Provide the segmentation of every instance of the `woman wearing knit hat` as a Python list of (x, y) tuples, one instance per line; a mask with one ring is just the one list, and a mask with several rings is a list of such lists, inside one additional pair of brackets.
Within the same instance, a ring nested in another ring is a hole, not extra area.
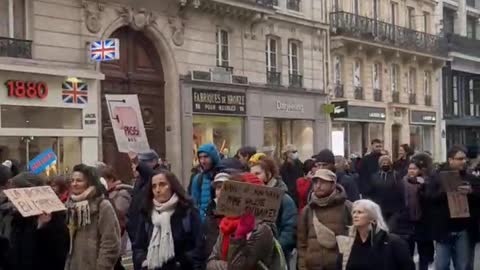
[(70, 234), (70, 245), (66, 267), (66, 270), (103, 269), (107, 270), (112, 270), (120, 255), (121, 244), (120, 233), (120, 229), (114, 208), (109, 201), (104, 198), (104, 188), (101, 183), (99, 177), (95, 168), (82, 164), (74, 166), (71, 178), (71, 194), (69, 199), (66, 204), (68, 213), (68, 226)]

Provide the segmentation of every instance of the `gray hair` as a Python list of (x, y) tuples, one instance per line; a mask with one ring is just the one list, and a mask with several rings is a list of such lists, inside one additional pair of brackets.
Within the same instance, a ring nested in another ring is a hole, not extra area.
[(352, 208), (352, 212), (356, 207), (360, 207), (363, 208), (370, 218), (374, 221), (376, 225), (376, 229), (375, 233), (377, 233), (381, 230), (388, 232), (389, 230), (387, 225), (384, 220), (380, 206), (376, 203), (370, 200), (365, 199), (361, 199), (354, 202)]

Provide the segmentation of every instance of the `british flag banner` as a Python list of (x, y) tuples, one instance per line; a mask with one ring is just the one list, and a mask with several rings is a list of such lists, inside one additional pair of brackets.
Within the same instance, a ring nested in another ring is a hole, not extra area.
[(107, 61), (118, 60), (120, 56), (119, 47), (120, 44), (119, 39), (108, 39), (104, 40), (96, 41), (91, 42), (90, 47), (90, 59), (96, 62)]
[(87, 104), (88, 100), (88, 86), (86, 82), (81, 81), (77, 79), (69, 79), (71, 80), (64, 81), (62, 84), (62, 95), (63, 101), (64, 103), (73, 104)]

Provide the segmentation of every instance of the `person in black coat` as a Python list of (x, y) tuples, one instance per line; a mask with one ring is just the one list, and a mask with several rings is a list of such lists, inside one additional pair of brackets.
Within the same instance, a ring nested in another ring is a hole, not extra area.
[(200, 270), (204, 268), (206, 258), (204, 233), (202, 231), (202, 227), (198, 210), (193, 206), (193, 202), (189, 197), (177, 178), (173, 173), (166, 171), (157, 171), (147, 185), (144, 196), (145, 200), (141, 209), (141, 215), (137, 232), (132, 247), (134, 254), (133, 261), (143, 269), (168, 270)]
[(280, 169), (280, 174), (283, 181), (288, 187), (288, 193), (295, 203), (295, 205), (298, 205), (297, 199), (297, 195), (296, 182), (298, 178), (303, 177), (303, 163), (299, 159), (299, 154), (297, 149), (294, 145), (288, 144), (290, 145), (286, 145), (282, 152), (283, 159), (283, 163)]
[(339, 244), (339, 250), (341, 254), (341, 267), (338, 269), (355, 270), (415, 270), (415, 265), (409, 251), (407, 243), (397, 236), (388, 232), (388, 227), (383, 219), (381, 210), (379, 205), (369, 200), (359, 200), (353, 203), (352, 212), (353, 225), (350, 230), (349, 236), (340, 237), (339, 243), (345, 243), (346, 245)]
[(413, 154), (413, 151), (408, 144), (401, 144), (399, 148), (398, 155), (398, 159), (394, 162), (393, 167), (399, 177), (402, 178), (407, 174), (409, 163), (410, 165), (410, 158)]
[(383, 149), (383, 145), (382, 141), (378, 139), (374, 139), (371, 143), (371, 153), (364, 156), (360, 163), (359, 174), (359, 179), (358, 184), (360, 192), (364, 198), (369, 197), (371, 190), (371, 177), (379, 171), (379, 165), (378, 161), (382, 153)]

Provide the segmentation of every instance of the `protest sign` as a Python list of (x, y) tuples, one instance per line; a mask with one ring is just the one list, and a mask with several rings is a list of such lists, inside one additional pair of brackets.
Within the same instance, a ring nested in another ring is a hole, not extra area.
[(57, 157), (52, 149), (48, 149), (37, 156), (28, 163), (29, 170), (34, 174), (39, 174), (45, 171), (49, 171), (49, 169), (55, 167), (57, 161)]
[(134, 152), (139, 153), (147, 151), (150, 149), (147, 136), (145, 129), (137, 95), (105, 95), (106, 100), (114, 134), (117, 145), (118, 151), (122, 153)]
[(250, 212), (254, 214), (256, 218), (267, 221), (274, 222), (276, 221), (284, 191), (280, 189), (234, 181), (226, 181), (223, 185), (220, 197), (219, 197), (217, 205), (217, 213), (226, 216), (240, 216), (245, 213)]
[(460, 192), (447, 192), (447, 196), (450, 215), (451, 218), (468, 218), (470, 217), (469, 206), (467, 195), (459, 193)]
[(456, 192), (458, 188), (458, 187), (462, 185), (462, 181), (460, 175), (458, 171), (441, 171), (440, 174), (440, 178), (441, 184), (445, 192)]
[(39, 215), (45, 212), (49, 213), (53, 212), (62, 211), (66, 210), (65, 206), (59, 199), (55, 193), (50, 186), (42, 186), (40, 187), (24, 188), (12, 189), (8, 189), (3, 191), (23, 217), (26, 217)]

